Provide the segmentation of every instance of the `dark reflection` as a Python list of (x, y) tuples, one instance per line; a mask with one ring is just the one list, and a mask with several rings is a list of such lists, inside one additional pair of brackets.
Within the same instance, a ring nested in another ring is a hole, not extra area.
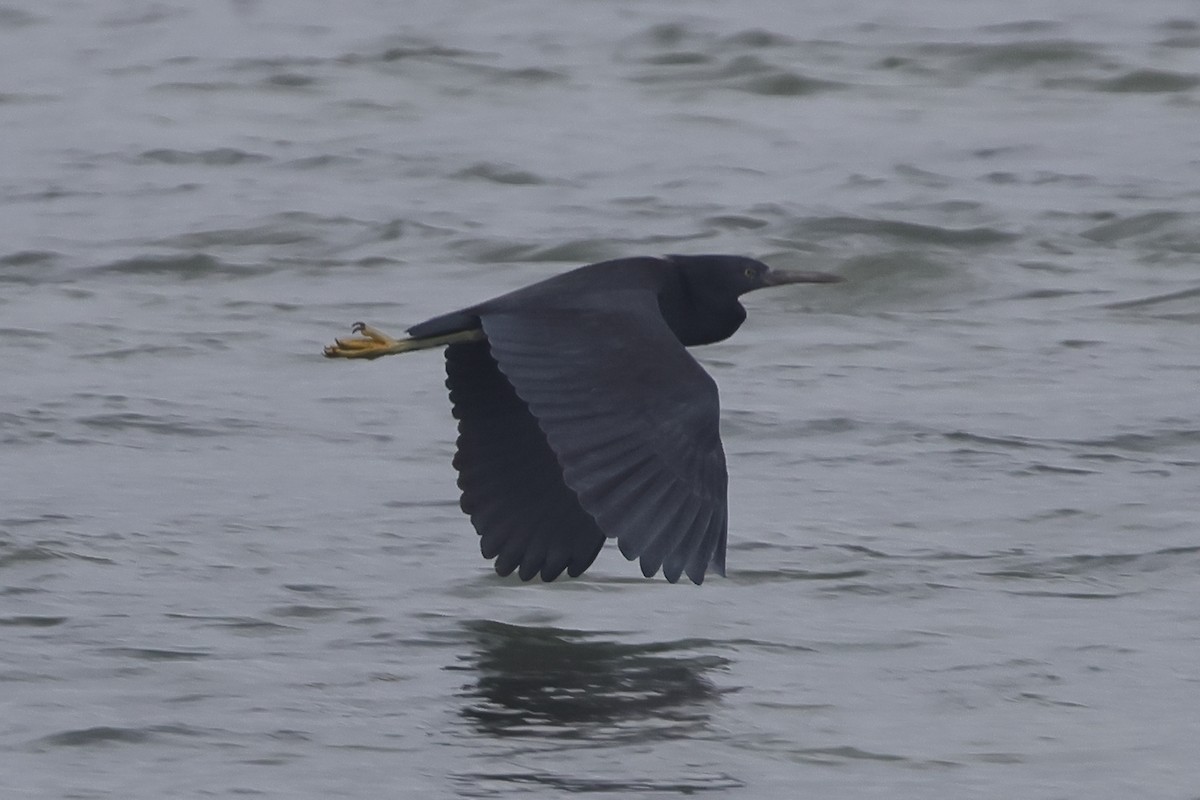
[(729, 662), (718, 656), (693, 654), (705, 641), (683, 640), (668, 643), (626, 644), (592, 633), (545, 627), (525, 627), (489, 621), (465, 623), (475, 643), (475, 652), (461, 657), (463, 663), (449, 668), (474, 673), (474, 682), (464, 686), (462, 715), (487, 736), (539, 736), (563, 739), (642, 740), (678, 738), (695, 734), (707, 726), (710, 707), (722, 693), (705, 674)]

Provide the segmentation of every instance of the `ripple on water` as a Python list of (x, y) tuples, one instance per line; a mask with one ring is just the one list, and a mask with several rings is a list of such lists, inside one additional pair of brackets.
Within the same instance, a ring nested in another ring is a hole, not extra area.
[(119, 260), (95, 267), (88, 271), (93, 274), (107, 274), (135, 276), (153, 275), (188, 280), (205, 279), (215, 277), (246, 277), (263, 274), (263, 267), (232, 264), (203, 253), (182, 253), (167, 255), (148, 255)]
[(79, 417), (76, 421), (83, 426), (101, 431), (125, 432), (137, 431), (155, 434), (194, 437), (220, 436), (228, 433), (230, 428), (243, 429), (247, 427), (254, 427), (254, 423), (239, 424), (236, 420), (222, 420), (220, 426), (204, 425), (192, 417), (180, 414), (156, 415), (133, 412), (121, 412), (91, 415)]
[(52, 616), (26, 615), (14, 615), (16, 616), (0, 617), (0, 626), (41, 628), (54, 627), (62, 624), (68, 620), (68, 617)]
[(547, 184), (555, 182), (529, 171), (520, 169), (509, 164), (486, 162), (479, 162), (462, 169), (450, 176), (461, 179), (480, 180), (503, 185), (521, 185), (530, 186)]
[(1184, 73), (1154, 69), (1136, 69), (1115, 77), (1104, 80), (1085, 82), (1081, 88), (1090, 88), (1096, 91), (1112, 93), (1146, 93), (1150, 94), (1184, 92), (1192, 89), (1200, 84), (1200, 75), (1193, 73)]
[(1018, 558), (1004, 568), (981, 572), (984, 576), (998, 578), (1028, 580), (1056, 580), (1076, 578), (1117, 578), (1139, 573), (1151, 573), (1177, 570), (1186, 571), (1200, 569), (1200, 546), (1166, 548), (1144, 552), (1097, 554), (1077, 554), (1040, 559)]
[(477, 263), (552, 262), (562, 262), (580, 264), (605, 260), (622, 256), (626, 250), (620, 241), (608, 238), (584, 238), (553, 244), (470, 238), (452, 243), (451, 247), (463, 257)]
[(234, 166), (271, 161), (268, 156), (228, 147), (191, 151), (166, 148), (153, 149), (142, 152), (137, 159), (139, 163), (177, 165), (226, 166)]
[(70, 747), (90, 747), (117, 744), (142, 744), (169, 737), (185, 736), (190, 737), (207, 735), (206, 731), (182, 724), (163, 724), (139, 727), (97, 726), (79, 729), (69, 729), (42, 737), (31, 743), (31, 748), (39, 751), (53, 748)]
[[(1112, 70), (1118, 66), (1101, 44), (1062, 38), (1031, 38), (1027, 36), (1007, 41), (926, 42), (883, 45), (888, 52), (873, 63), (874, 69), (897, 70), (918, 75), (927, 80), (954, 85), (994, 75), (1045, 75), (1051, 72), (1056, 78), (1067, 74), (1084, 76), (1100, 70)], [(1003, 30), (992, 29), (990, 33), (1008, 34)]]
[(634, 78), (638, 83), (676, 89), (741, 91), (749, 94), (771, 97), (801, 97), (842, 88), (842, 84), (836, 81), (813, 77), (753, 55), (739, 55), (723, 61), (715, 57), (691, 54), (659, 55), (643, 62), (658, 67), (653, 71), (644, 73)]
[(191, 661), (203, 659), (212, 655), (211, 651), (128, 647), (106, 647), (99, 650), (102, 654), (141, 661), (165, 662), (170, 661)]
[(617, 57), (620, 62), (640, 65), (641, 69), (631, 78), (636, 83), (676, 90), (698, 91), (713, 90), (736, 91), (766, 97), (801, 97), (843, 88), (840, 81), (805, 74), (795, 68), (795, 53), (803, 44), (785, 36), (755, 29), (724, 35), (678, 23), (667, 23), (654, 26), (628, 40), (618, 48)]
[(0, 257), (0, 271), (0, 282), (38, 283), (42, 268), (62, 259), (62, 255), (56, 252), (44, 250), (19, 250)]
[(1011, 242), (1017, 239), (1019, 235), (988, 227), (954, 228), (889, 219), (842, 216), (814, 217), (800, 220), (794, 223), (787, 235), (807, 241), (854, 236), (865, 236), (928, 245), (955, 247), (986, 247)]

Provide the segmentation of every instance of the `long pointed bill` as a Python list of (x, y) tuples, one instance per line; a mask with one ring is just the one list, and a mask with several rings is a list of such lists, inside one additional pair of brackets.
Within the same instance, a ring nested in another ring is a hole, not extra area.
[(772, 269), (764, 276), (764, 281), (767, 286), (776, 286), (799, 283), (833, 283), (842, 282), (844, 278), (834, 274), (824, 272), (779, 270)]

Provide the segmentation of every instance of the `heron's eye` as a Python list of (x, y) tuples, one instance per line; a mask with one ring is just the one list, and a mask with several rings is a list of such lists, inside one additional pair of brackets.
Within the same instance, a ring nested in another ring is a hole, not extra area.
[(756, 277), (756, 269), (748, 267), (744, 271), (745, 277), (752, 279)]

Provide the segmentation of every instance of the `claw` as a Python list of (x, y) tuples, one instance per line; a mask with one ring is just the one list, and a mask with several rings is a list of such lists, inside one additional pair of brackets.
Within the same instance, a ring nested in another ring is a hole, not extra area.
[(366, 341), (382, 346), (390, 346), (396, 344), (396, 339), (362, 322), (356, 322), (352, 328), (353, 332), (361, 334), (362, 338), (353, 341)]
[(326, 358), (375, 359), (383, 356), (463, 342), (479, 341), (485, 338), (482, 328), (474, 328), (437, 336), (418, 339), (408, 338), (398, 340), (381, 332), (362, 322), (355, 322), (351, 332), (362, 335), (349, 338), (340, 338), (322, 350)]
[(385, 354), (398, 344), (397, 340), (375, 329), (360, 320), (352, 325), (351, 332), (361, 336), (334, 339), (334, 344), (328, 346), (323, 349), (324, 356), (328, 358), (362, 358), (373, 359)]

